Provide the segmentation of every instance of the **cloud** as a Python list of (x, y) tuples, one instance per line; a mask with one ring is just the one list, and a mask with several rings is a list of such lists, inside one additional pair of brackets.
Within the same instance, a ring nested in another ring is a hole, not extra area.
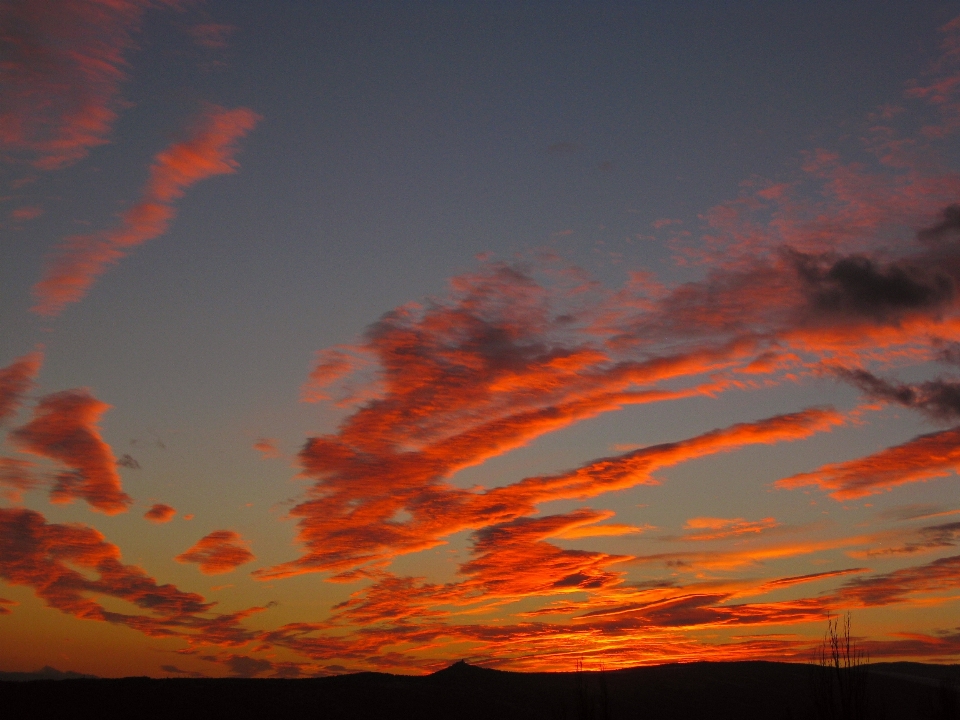
[(918, 528), (901, 544), (895, 545), (883, 543), (869, 549), (851, 554), (855, 557), (871, 557), (891, 555), (906, 555), (952, 547), (960, 541), (960, 522), (954, 522)]
[[(200, 595), (182, 592), (170, 585), (158, 585), (139, 568), (121, 563), (119, 549), (106, 541), (98, 531), (82, 525), (48, 524), (42, 515), (31, 509), (0, 509), (0, 577), (10, 584), (30, 586), (49, 606), (80, 618), (114, 621), (136, 626), (137, 618), (108, 611), (87, 596), (100, 594), (125, 600), (139, 608), (164, 617), (172, 618), (204, 612), (211, 607)], [(87, 571), (95, 573), (99, 576), (91, 579)], [(70, 566), (81, 568), (86, 572), (75, 571)]]
[(17, 359), (11, 365), (0, 369), (0, 423), (15, 414), (20, 408), (23, 397), (33, 384), (42, 362), (42, 353), (36, 352)]
[(773, 517), (764, 518), (758, 521), (748, 521), (742, 518), (729, 519), (706, 517), (690, 518), (685, 524), (685, 528), (688, 532), (680, 538), (689, 541), (710, 541), (752, 534), (758, 534), (778, 526), (777, 521)]
[(0, 456), (0, 496), (9, 502), (19, 504), (22, 499), (22, 494), (39, 486), (40, 482), (33, 474), (34, 464), (27, 461), (15, 458)]
[(0, 598), (0, 615), (7, 615), (12, 613), (10, 607), (15, 606), (19, 603), (5, 598)]
[(97, 424), (99, 417), (109, 406), (93, 397), (87, 390), (70, 390), (43, 397), (36, 406), (33, 419), (26, 425), (11, 432), (10, 437), (16, 446), (24, 451), (54, 460), (66, 466), (69, 470), (59, 475), (50, 496), (53, 502), (70, 502), (77, 498), (85, 500), (94, 509), (109, 515), (125, 511), (133, 501), (122, 489), (120, 478), (116, 470), (116, 461), (110, 448), (101, 437)]
[(165, 672), (176, 675), (194, 678), (202, 678), (207, 676), (200, 672), (183, 670), (172, 664), (164, 664), (159, 667)]
[(172, 506), (160, 503), (155, 504), (144, 514), (144, 518), (154, 523), (161, 524), (168, 522), (176, 515), (176, 511)]
[(793, 252), (791, 256), (802, 283), (802, 289), (813, 313), (819, 316), (865, 317), (880, 322), (888, 322), (907, 312), (937, 311), (955, 298), (955, 278), (949, 274), (918, 264), (911, 264), (903, 261), (882, 264), (864, 256), (852, 255), (833, 260)]
[(800, 584), (828, 579), (853, 574), (867, 572), (868, 568), (851, 568), (847, 569), (831, 571), (781, 578), (764, 583), (761, 589), (763, 591), (775, 590)]
[(265, 459), (274, 459), (280, 457), (281, 453), (277, 445), (277, 440), (270, 438), (260, 438), (254, 443), (253, 448), (261, 453), (262, 457)]
[(799, 474), (779, 480), (775, 483), (776, 487), (790, 489), (807, 486), (816, 486), (830, 492), (830, 496), (837, 500), (846, 500), (859, 498), (889, 490), (900, 485), (948, 476), (955, 472), (960, 465), (960, 427), (919, 436), (900, 445), (888, 448), (869, 456), (839, 463), (827, 464), (814, 471)]
[(141, 469), (140, 463), (129, 454), (123, 454), (116, 462), (117, 466), (137, 470)]
[(943, 593), (960, 587), (960, 556), (951, 556), (937, 559), (925, 565), (908, 567), (864, 578), (856, 578), (846, 583), (834, 596), (839, 603), (848, 603), (855, 601), (864, 607), (881, 606), (904, 602), (913, 596), (920, 594)]
[(960, 382), (938, 379), (912, 385), (887, 381), (861, 369), (836, 368), (834, 371), (837, 376), (856, 386), (870, 399), (896, 403), (903, 406), (919, 410), (934, 420), (947, 421), (960, 419)]
[(63, 167), (83, 158), (92, 148), (105, 143), (117, 116), (120, 83), (125, 79), (125, 54), (134, 47), (133, 37), (139, 28), (144, 10), (149, 6), (178, 4), (161, 0), (10, 0), (0, 5), (0, 27), (4, 28), (4, 71), (0, 77), (0, 94), (5, 98), (0, 114), (0, 144), (6, 155), (27, 159), (37, 168), (47, 170)]
[(14, 221), (22, 222), (35, 219), (43, 214), (43, 208), (38, 205), (33, 206), (27, 206), (15, 209), (11, 211), (10, 216)]
[(69, 238), (50, 256), (43, 276), (32, 289), (37, 302), (32, 311), (44, 316), (57, 316), (67, 304), (80, 300), (98, 277), (128, 253), (130, 249), (165, 233), (175, 214), (174, 201), (180, 198), (189, 186), (208, 177), (235, 172), (238, 164), (234, 159), (237, 142), (258, 124), (259, 116), (247, 108), (228, 109), (212, 106), (196, 121), (185, 140), (175, 143), (157, 155), (150, 169), (150, 175), (141, 199), (122, 215), (120, 226), (112, 230)]
[(227, 530), (218, 530), (205, 536), (189, 549), (174, 558), (180, 563), (197, 563), (201, 572), (208, 575), (225, 573), (233, 570), (237, 567), (253, 560), (254, 556), (246, 546), (246, 542), (235, 532)]

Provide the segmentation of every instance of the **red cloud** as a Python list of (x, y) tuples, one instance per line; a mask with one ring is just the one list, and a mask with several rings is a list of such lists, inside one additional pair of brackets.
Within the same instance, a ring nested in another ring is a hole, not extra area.
[(108, 267), (126, 255), (129, 249), (164, 233), (176, 213), (172, 203), (183, 195), (186, 188), (198, 181), (212, 176), (234, 172), (238, 164), (233, 158), (237, 141), (249, 132), (259, 120), (259, 116), (245, 108), (229, 110), (213, 106), (197, 122), (186, 140), (176, 143), (157, 155), (150, 170), (150, 177), (140, 201), (124, 213), (120, 226), (114, 230), (70, 238), (51, 257), (43, 277), (33, 288), (37, 302), (33, 310), (41, 315), (52, 316), (59, 314), (65, 305), (81, 299), (93, 283)]
[[(160, 585), (139, 567), (122, 563), (119, 549), (94, 529), (83, 525), (47, 523), (41, 514), (31, 510), (0, 508), (0, 578), (10, 584), (30, 587), (49, 606), (80, 619), (103, 621), (126, 626), (153, 637), (178, 637), (194, 645), (243, 646), (258, 636), (242, 627), (239, 622), (266, 608), (256, 607), (228, 614), (208, 615), (213, 605), (198, 594), (184, 592), (169, 584)], [(109, 610), (92, 598), (99, 595), (117, 598), (143, 610), (146, 614), (130, 614)]]
[(33, 421), (10, 433), (11, 440), (22, 450), (57, 461), (68, 467), (69, 471), (59, 475), (51, 496), (52, 502), (70, 502), (76, 498), (83, 499), (95, 509), (109, 515), (125, 511), (133, 500), (122, 490), (120, 478), (116, 470), (116, 461), (109, 446), (104, 442), (97, 427), (97, 419), (109, 406), (93, 397), (85, 390), (72, 390), (49, 395), (41, 399), (34, 411)]
[(19, 503), (22, 498), (22, 493), (36, 488), (40, 483), (32, 474), (33, 463), (10, 457), (0, 457), (0, 496), (13, 503)]
[(144, 518), (158, 524), (166, 523), (172, 519), (177, 512), (174, 508), (166, 504), (156, 503), (144, 514)]
[(826, 465), (815, 471), (803, 473), (779, 480), (775, 485), (784, 488), (793, 488), (814, 485), (830, 492), (830, 496), (837, 500), (854, 499), (885, 491), (903, 484), (949, 476), (960, 467), (960, 427), (919, 436), (903, 444), (883, 450), (873, 455), (845, 462)]
[(11, 610), (8, 606), (16, 606), (18, 603), (14, 601), (3, 598), (0, 598), (0, 615), (11, 614)]
[(33, 165), (42, 169), (53, 169), (67, 165), (85, 156), (91, 148), (105, 143), (116, 116), (120, 83), (124, 80), (125, 53), (133, 47), (133, 35), (138, 30), (144, 8), (159, 4), (174, 5), (173, 1), (131, 0), (10, 0), (0, 5), (0, 27), (4, 28), (4, 71), (0, 79), (0, 94), (4, 99), (0, 117), (0, 143), (6, 150), (32, 159)]
[(253, 560), (254, 556), (248, 549), (244, 540), (237, 533), (227, 530), (219, 530), (211, 533), (204, 537), (188, 550), (174, 558), (180, 563), (197, 563), (201, 572), (208, 575), (225, 573), (233, 570), (237, 567)]
[(17, 359), (14, 363), (0, 370), (0, 422), (13, 415), (19, 410), (21, 401), (24, 395), (32, 386), (42, 362), (42, 356), (38, 351)]
[[(204, 612), (211, 607), (200, 595), (182, 592), (170, 585), (159, 586), (138, 567), (121, 564), (119, 549), (106, 541), (97, 530), (80, 525), (48, 524), (40, 513), (25, 509), (0, 509), (0, 577), (11, 584), (30, 586), (50, 606), (77, 617), (102, 620), (115, 620), (131, 625), (136, 623), (134, 616), (121, 616), (106, 610), (87, 596), (93, 594), (101, 594), (123, 599), (140, 608), (162, 616), (172, 618)], [(99, 574), (97, 580), (73, 569), (69, 565)]]

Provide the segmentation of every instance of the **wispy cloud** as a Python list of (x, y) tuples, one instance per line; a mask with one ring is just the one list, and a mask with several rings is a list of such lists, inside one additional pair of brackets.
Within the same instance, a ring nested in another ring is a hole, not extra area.
[(92, 148), (105, 143), (117, 116), (120, 86), (126, 75), (126, 55), (134, 46), (134, 39), (146, 7), (181, 4), (173, 0), (12, 0), (0, 6), (0, 25), (3, 29), (4, 53), (4, 71), (0, 76), (0, 94), (5, 98), (0, 113), (0, 145), (8, 156), (20, 157), (45, 170), (60, 168), (84, 157)]
[(38, 352), (33, 353), (19, 358), (9, 366), (0, 369), (0, 423), (12, 416), (19, 410), (24, 396), (33, 384), (42, 362), (42, 354)]
[(150, 169), (150, 175), (141, 199), (122, 215), (120, 226), (112, 230), (69, 238), (50, 255), (43, 277), (33, 288), (36, 301), (33, 311), (45, 316), (57, 316), (67, 304), (80, 300), (99, 276), (122, 258), (134, 247), (163, 234), (176, 214), (173, 204), (193, 184), (208, 177), (235, 172), (238, 164), (234, 159), (237, 142), (257, 124), (259, 116), (247, 108), (227, 109), (214, 106), (208, 109), (194, 124), (185, 140), (175, 143), (157, 155)]

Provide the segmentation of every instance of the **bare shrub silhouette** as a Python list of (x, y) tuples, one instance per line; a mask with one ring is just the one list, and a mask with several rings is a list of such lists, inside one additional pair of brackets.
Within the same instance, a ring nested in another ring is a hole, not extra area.
[(848, 611), (843, 618), (827, 614), (827, 629), (817, 650), (814, 680), (814, 699), (820, 720), (868, 720), (867, 656), (851, 635), (851, 615)]

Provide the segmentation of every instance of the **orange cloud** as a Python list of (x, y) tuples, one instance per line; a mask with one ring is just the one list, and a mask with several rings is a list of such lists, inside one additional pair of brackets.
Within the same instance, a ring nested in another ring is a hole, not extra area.
[(829, 464), (811, 472), (803, 473), (779, 480), (774, 486), (789, 489), (813, 485), (830, 492), (830, 496), (837, 500), (854, 499), (889, 490), (900, 485), (948, 476), (955, 472), (960, 465), (960, 427), (919, 436), (903, 444), (886, 449), (872, 455), (845, 462)]
[(0, 27), (4, 28), (4, 72), (0, 81), (0, 94), (5, 99), (0, 114), (0, 145), (9, 153), (30, 159), (36, 168), (55, 169), (72, 163), (85, 156), (91, 148), (105, 143), (117, 115), (119, 87), (125, 76), (125, 53), (133, 47), (133, 37), (139, 27), (144, 10), (149, 6), (177, 4), (166, 0), (11, 0), (0, 5)]
[(775, 527), (779, 525), (774, 518), (767, 518), (757, 521), (748, 521), (741, 518), (730, 519), (703, 517), (689, 519), (685, 525), (685, 529), (693, 532), (688, 532), (682, 536), (682, 539), (692, 541), (709, 541), (740, 536), (747, 534), (758, 534)]
[(33, 311), (44, 316), (57, 316), (66, 305), (82, 298), (93, 283), (106, 269), (126, 255), (129, 249), (163, 234), (176, 213), (172, 203), (183, 195), (188, 186), (208, 177), (235, 172), (238, 163), (232, 158), (236, 152), (236, 143), (258, 123), (259, 116), (245, 108), (229, 110), (214, 106), (200, 117), (185, 140), (174, 144), (157, 155), (150, 169), (150, 176), (140, 201), (124, 213), (120, 226), (114, 230), (70, 238), (50, 256), (43, 278), (32, 288), (37, 301)]
[(0, 370), (0, 423), (18, 411), (23, 397), (32, 386), (42, 362), (42, 356), (38, 351), (17, 359), (14, 363)]
[(158, 524), (166, 523), (172, 519), (176, 514), (176, 510), (171, 506), (160, 503), (156, 503), (144, 514), (144, 518)]
[(252, 561), (254, 557), (239, 534), (228, 530), (218, 530), (205, 536), (189, 549), (175, 558), (180, 563), (197, 563), (201, 572), (209, 575), (230, 572), (239, 566)]
[(122, 490), (120, 478), (116, 470), (116, 461), (109, 446), (104, 442), (97, 427), (97, 419), (109, 406), (93, 397), (85, 390), (70, 390), (46, 396), (39, 401), (31, 422), (11, 432), (10, 437), (21, 450), (62, 463), (70, 470), (59, 475), (50, 496), (53, 502), (69, 502), (77, 498), (83, 499), (96, 510), (111, 515), (125, 511), (133, 500)]

